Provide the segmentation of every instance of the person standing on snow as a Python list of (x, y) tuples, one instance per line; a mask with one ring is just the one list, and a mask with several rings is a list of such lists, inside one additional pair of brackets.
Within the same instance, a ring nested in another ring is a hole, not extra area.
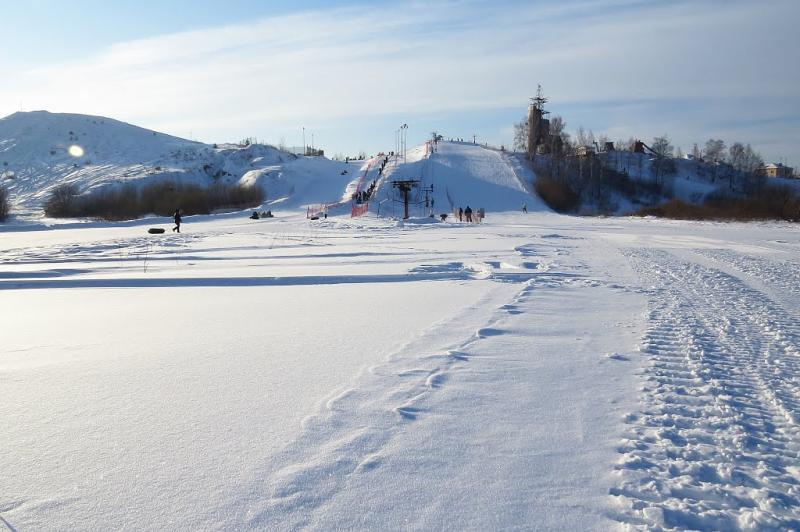
[(181, 219), (180, 208), (176, 209), (173, 215), (175, 226), (172, 230), (176, 232), (180, 233), (180, 229)]
[(472, 210), (468, 205), (464, 211), (464, 214), (466, 218), (466, 221), (470, 223), (472, 222)]
[(527, 205), (528, 204), (524, 203), (522, 205), (522, 211), (523, 213), (527, 213)]
[(460, 207), (459, 206), (458, 213), (459, 222), (462, 222), (463, 220), (464, 210)]

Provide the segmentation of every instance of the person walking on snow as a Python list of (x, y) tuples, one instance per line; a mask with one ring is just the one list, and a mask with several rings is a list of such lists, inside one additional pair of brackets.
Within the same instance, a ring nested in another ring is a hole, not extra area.
[(459, 222), (462, 222), (463, 220), (464, 210), (460, 207), (459, 206), (458, 213)]
[(176, 232), (180, 233), (180, 229), (181, 219), (180, 208), (176, 209), (173, 215), (175, 226), (172, 230)]
[(527, 213), (527, 205), (528, 204), (524, 203), (522, 205), (522, 211), (523, 213)]
[(466, 218), (466, 221), (470, 223), (472, 222), (472, 210), (468, 205), (464, 211), (464, 214)]

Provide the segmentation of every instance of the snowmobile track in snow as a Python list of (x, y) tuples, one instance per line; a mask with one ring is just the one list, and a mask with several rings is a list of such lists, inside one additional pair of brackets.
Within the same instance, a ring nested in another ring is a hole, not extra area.
[[(620, 446), (622, 480), (611, 492), (625, 502), (626, 509), (616, 518), (626, 524), (650, 528), (735, 529), (797, 529), (800, 525), (800, 331), (793, 317), (772, 299), (739, 278), (719, 270), (686, 261), (664, 251), (631, 250), (626, 252), (635, 270), (652, 286), (648, 329), (641, 349), (651, 360), (644, 373), (643, 410), (627, 417), (631, 432)], [(768, 271), (764, 261), (754, 260), (736, 262)], [(780, 286), (787, 278), (774, 279)]]

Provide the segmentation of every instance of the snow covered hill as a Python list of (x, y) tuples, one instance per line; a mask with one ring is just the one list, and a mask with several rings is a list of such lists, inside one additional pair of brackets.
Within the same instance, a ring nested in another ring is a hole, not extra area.
[(206, 185), (217, 182), (257, 184), (265, 188), (269, 202), (282, 201), (292, 204), (330, 200), (338, 197), (350, 177), (341, 173), (348, 165), (319, 157), (299, 157), (266, 145), (210, 145), (178, 138), (108, 118), (76, 114), (63, 114), (38, 111), (16, 113), (0, 120), (0, 182), (8, 189), (16, 212), (37, 213), (50, 190), (59, 184), (74, 183), (83, 191), (128, 182), (143, 184), (156, 180), (176, 180)]
[(459, 207), (485, 208), (488, 212), (515, 211), (527, 203), (529, 211), (550, 210), (530, 192), (534, 175), (512, 155), (469, 143), (441, 142), (434, 147), (424, 144), (411, 149), (405, 158), (390, 157), (382, 172), (380, 168), (386, 156), (381, 154), (367, 160), (346, 163), (319, 157), (300, 157), (266, 145), (211, 145), (175, 137), (104, 117), (36, 111), (16, 113), (0, 120), (0, 183), (9, 190), (14, 212), (29, 216), (41, 216), (41, 206), (53, 187), (62, 184), (76, 184), (82, 193), (127, 182), (142, 186), (161, 179), (188, 182), (206, 186), (216, 182), (245, 184), (263, 188), (267, 196), (267, 204), (273, 208), (295, 208), (313, 204), (342, 205), (335, 213), (349, 213), (349, 201), (353, 193), (375, 182), (377, 188), (369, 211), (399, 216), (400, 195), (391, 183), (399, 179), (419, 179), (420, 185), (414, 192), (415, 214), (427, 216), (431, 211), (423, 210), (425, 187), (434, 204), (434, 213), (449, 212)]
[(524, 203), (530, 211), (551, 211), (530, 189), (534, 178), (532, 172), (521, 164), (513, 155), (470, 143), (456, 142), (440, 142), (432, 150), (421, 145), (410, 151), (406, 164), (400, 164), (395, 168), (390, 167), (385, 179), (380, 182), (378, 198), (391, 194), (391, 181), (398, 179), (420, 179), (420, 187), (433, 187), (430, 195), (434, 200), (434, 212), (450, 212), (454, 208), (470, 206), (474, 209), (482, 207), (491, 212), (519, 211)]

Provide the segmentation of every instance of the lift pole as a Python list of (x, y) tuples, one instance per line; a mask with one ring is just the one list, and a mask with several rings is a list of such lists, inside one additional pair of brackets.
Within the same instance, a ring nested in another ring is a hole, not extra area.
[(401, 193), (403, 198), (404, 208), (404, 219), (409, 219), (409, 194), (411, 190), (419, 185), (420, 181), (418, 180), (398, 180), (392, 182), (392, 187), (398, 189)]

